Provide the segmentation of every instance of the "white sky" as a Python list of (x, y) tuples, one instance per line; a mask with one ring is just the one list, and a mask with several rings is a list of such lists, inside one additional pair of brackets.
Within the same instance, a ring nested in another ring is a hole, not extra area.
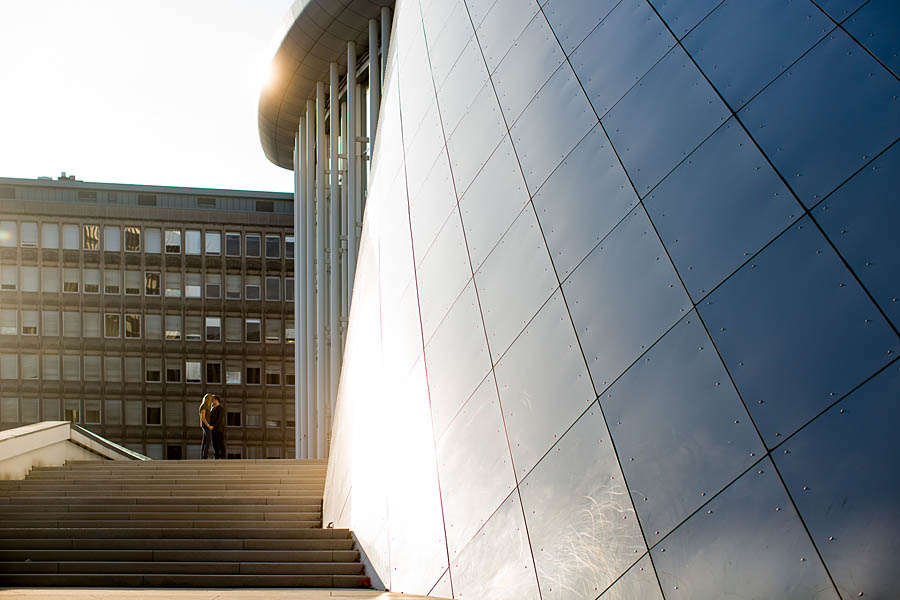
[(292, 173), (271, 164), (262, 153), (257, 131), (257, 101), (292, 0), (0, 0), (0, 177), (58, 176), (62, 170), (86, 181), (280, 191), (293, 191)]

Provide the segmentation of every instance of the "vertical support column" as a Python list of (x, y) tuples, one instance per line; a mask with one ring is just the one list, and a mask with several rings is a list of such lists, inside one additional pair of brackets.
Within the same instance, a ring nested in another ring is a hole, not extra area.
[(381, 95), (381, 63), (379, 55), (378, 34), (378, 22), (374, 19), (369, 19), (369, 160), (371, 161), (373, 157), (376, 132), (380, 107)]
[(333, 420), (338, 389), (339, 379), (341, 340), (339, 319), (340, 307), (340, 288), (339, 242), (340, 219), (339, 209), (340, 203), (340, 192), (338, 184), (339, 159), (338, 154), (339, 124), (339, 85), (338, 66), (336, 62), (330, 62), (330, 89), (329, 100), (330, 126), (329, 130), (330, 146), (330, 263), (331, 267), (330, 288), (330, 339), (331, 343), (329, 361), (329, 380), (330, 415)]
[(316, 87), (316, 205), (317, 209), (316, 226), (316, 282), (317, 382), (317, 458), (327, 458), (326, 437), (326, 413), (328, 402), (328, 380), (326, 368), (327, 360), (325, 345), (325, 332), (326, 310), (325, 298), (326, 288), (325, 255), (325, 217), (326, 213), (325, 198), (325, 177), (324, 170), (325, 162), (324, 121), (325, 87), (323, 82), (319, 81)]
[(347, 241), (347, 288), (348, 306), (351, 301), (357, 256), (357, 213), (356, 209), (357, 201), (357, 138), (359, 134), (357, 114), (357, 62), (355, 42), (349, 41), (347, 47), (347, 60), (348, 64), (347, 81), (347, 113), (346, 158), (347, 172), (345, 180), (345, 187), (347, 191), (347, 220), (348, 224)]
[(340, 107), (341, 139), (341, 149), (339, 156), (343, 158), (343, 165), (340, 171), (342, 176), (340, 184), (341, 196), (341, 235), (342, 239), (341, 250), (341, 310), (340, 314), (341, 330), (341, 348), (343, 349), (346, 340), (349, 312), (348, 280), (349, 272), (349, 233), (351, 229), (349, 218), (348, 202), (349, 198), (347, 164), (348, 166), (348, 155), (347, 102), (341, 102)]
[(316, 286), (315, 282), (317, 258), (316, 248), (315, 171), (315, 131), (316, 112), (312, 99), (307, 99), (305, 124), (304, 175), (305, 196), (307, 200), (305, 208), (306, 212), (304, 245), (306, 249), (306, 276), (304, 281), (306, 301), (306, 316), (307, 324), (305, 341), (307, 350), (306, 356), (307, 364), (307, 444), (309, 448), (308, 454), (310, 458), (322, 458), (318, 451), (317, 432), (317, 386), (316, 363)]
[(382, 83), (386, 70), (389, 46), (392, 24), (392, 16), (391, 9), (385, 6), (381, 8), (381, 79)]
[(304, 140), (304, 120), (300, 118), (294, 148), (294, 176), (295, 192), (294, 225), (295, 250), (294, 271), (295, 372), (298, 378), (295, 388), (295, 458), (308, 458), (307, 432), (308, 398), (308, 378), (306, 354), (308, 347), (306, 343), (307, 336), (306, 307), (308, 300), (305, 291), (307, 256), (305, 236), (306, 224), (306, 205), (308, 201), (305, 185), (306, 174), (305, 165), (305, 153), (300, 151)]

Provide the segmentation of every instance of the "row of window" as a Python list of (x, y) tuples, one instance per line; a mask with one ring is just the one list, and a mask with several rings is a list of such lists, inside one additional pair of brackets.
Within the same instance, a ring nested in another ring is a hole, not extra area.
[[(51, 337), (118, 338), (133, 339), (202, 341), (217, 342), (282, 343), (294, 344), (296, 337), (295, 320), (272, 316), (260, 318), (184, 315), (177, 313), (151, 313), (85, 312), (45, 310), (18, 310), (11, 309), (0, 309), (0, 335), (47, 336)], [(60, 327), (60, 313), (62, 317), (62, 327)]]
[[(223, 251), (223, 232), (209, 230), (131, 226), (84, 224), (62, 224), (60, 237), (60, 225), (55, 223), (24, 221), (17, 225), (17, 221), (0, 221), (0, 247), (13, 247), (17, 246), (52, 249), (93, 250), (137, 252), (154, 253), (179, 254), (221, 256)], [(295, 239), (293, 235), (284, 236), (283, 245), (281, 234), (224, 232), (224, 252), (226, 256), (259, 258), (264, 254), (265, 258), (279, 259), (283, 256), (289, 259), (294, 259)]]
[(63, 354), (5, 354), (0, 354), (0, 380), (91, 381), (142, 383), (172, 383), (207, 384), (291, 386), (295, 385), (294, 362), (266, 361), (264, 366), (260, 361), (180, 359), (126, 356)]
[[(83, 399), (46, 399), (28, 398), (0, 397), (0, 423), (5, 425), (37, 423), (41, 420), (48, 421), (63, 420), (90, 425), (142, 425), (159, 426), (164, 423), (169, 426), (200, 426), (197, 406), (190, 402), (175, 401), (157, 402), (143, 402), (139, 400), (125, 400), (123, 413), (123, 401), (119, 399)], [(238, 407), (226, 406), (226, 422), (229, 427), (257, 427), (280, 428), (286, 423), (288, 427), (295, 427), (291, 406), (267, 404)], [(289, 418), (283, 419), (285, 411)]]
[(230, 300), (239, 300), (243, 297), (250, 301), (263, 300), (263, 285), (265, 301), (282, 301), (282, 287), (285, 302), (294, 302), (294, 277), (266, 276), (231, 274), (213, 273), (161, 271), (151, 271), (87, 268), (70, 268), (0, 265), (0, 290), (11, 291), (58, 293), (80, 293), (90, 294), (125, 295), (156, 297), (221, 299), (224, 285), (224, 298)]

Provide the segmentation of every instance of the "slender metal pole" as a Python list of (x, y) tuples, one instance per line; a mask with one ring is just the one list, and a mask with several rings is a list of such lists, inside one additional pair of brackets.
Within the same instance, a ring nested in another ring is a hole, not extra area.
[(381, 81), (382, 83), (386, 72), (388, 54), (392, 23), (392, 15), (390, 7), (382, 7), (381, 12)]
[(306, 267), (305, 225), (307, 200), (305, 186), (305, 157), (301, 151), (304, 138), (304, 122), (301, 117), (298, 126), (298, 132), (295, 138), (293, 167), (295, 178), (294, 237), (295, 241), (294, 272), (295, 373), (298, 377), (295, 386), (295, 458), (308, 458), (307, 436), (307, 387), (306, 334), (306, 306), (307, 300), (305, 292)]
[(340, 109), (341, 135), (341, 151), (339, 156), (343, 157), (343, 166), (340, 171), (342, 176), (340, 184), (341, 202), (341, 261), (341, 310), (340, 314), (341, 332), (341, 348), (343, 348), (346, 341), (346, 335), (349, 311), (349, 298), (348, 294), (349, 288), (349, 254), (348, 256), (350, 226), (348, 204), (349, 197), (347, 165), (348, 144), (347, 113), (347, 102), (341, 102)]
[(316, 231), (317, 287), (316, 291), (317, 370), (317, 458), (327, 457), (326, 438), (326, 407), (328, 403), (328, 382), (326, 369), (327, 361), (325, 346), (326, 299), (325, 244), (326, 231), (325, 226), (325, 153), (324, 134), (325, 86), (320, 80), (317, 84), (316, 105), (316, 202), (317, 208)]
[(347, 76), (347, 114), (346, 157), (347, 173), (344, 186), (347, 191), (347, 220), (348, 224), (347, 241), (347, 277), (348, 317), (349, 315), (349, 304), (352, 300), (352, 294), (357, 256), (357, 213), (356, 209), (357, 201), (356, 185), (357, 179), (357, 138), (359, 134), (357, 111), (357, 70), (356, 43), (351, 41), (347, 46), (348, 71)]
[(378, 35), (378, 22), (374, 19), (369, 19), (369, 159), (371, 162), (373, 156), (376, 132), (379, 112), (381, 95), (381, 73), (379, 53)]
[(333, 420), (339, 381), (340, 357), (341, 344), (339, 318), (340, 310), (340, 280), (339, 247), (340, 216), (339, 212), (340, 200), (340, 191), (338, 185), (339, 166), (338, 162), (339, 120), (339, 85), (338, 66), (336, 62), (330, 62), (330, 69), (329, 123), (330, 149), (330, 268), (330, 339), (331, 343), (329, 360), (330, 390), (330, 416)]
[(307, 298), (306, 307), (307, 328), (305, 341), (307, 350), (306, 356), (308, 381), (307, 408), (307, 439), (309, 458), (319, 458), (317, 443), (317, 400), (316, 353), (315, 349), (316, 339), (316, 304), (315, 300), (316, 290), (315, 280), (316, 274), (316, 237), (315, 182), (315, 121), (316, 115), (314, 103), (311, 99), (307, 99), (306, 112), (305, 150), (303, 156), (305, 163), (304, 172), (305, 178), (304, 182), (307, 201), (304, 244), (306, 248), (306, 263), (305, 294)]

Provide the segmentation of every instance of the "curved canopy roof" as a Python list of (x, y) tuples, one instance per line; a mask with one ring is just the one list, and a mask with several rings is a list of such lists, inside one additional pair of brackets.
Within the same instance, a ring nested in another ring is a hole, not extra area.
[(379, 18), (382, 6), (394, 6), (394, 0), (295, 0), (285, 20), (285, 31), (272, 63), (272, 80), (261, 92), (258, 108), (258, 127), (261, 144), (268, 159), (275, 164), (289, 170), (293, 170), (293, 145), (301, 114), (305, 112), (306, 100), (314, 95), (317, 81), (329, 81), (329, 62), (337, 62), (341, 67), (342, 72), (346, 72), (347, 41), (355, 41), (361, 49), (368, 44), (368, 19)]

